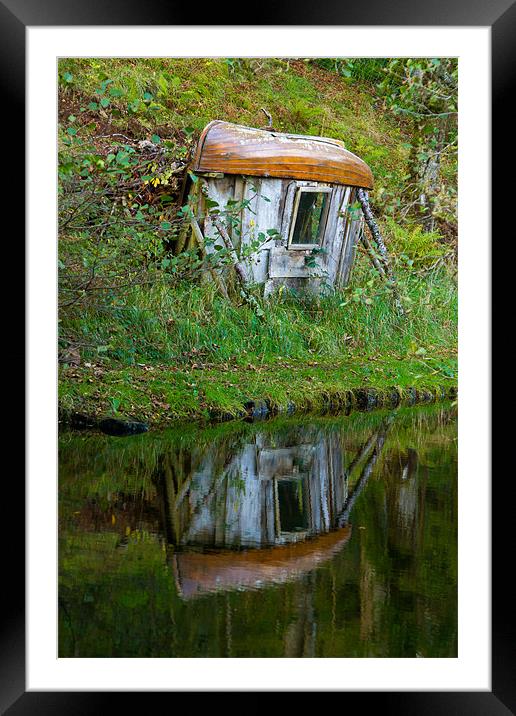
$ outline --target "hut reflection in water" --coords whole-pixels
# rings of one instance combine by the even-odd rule
[[[274,421],[263,424],[236,424],[188,428],[120,440],[97,435],[65,434],[60,438],[59,655],[65,657],[457,657],[457,468],[456,413],[455,407],[430,406],[424,409],[400,409],[392,419],[381,412],[348,417]]]
[[[344,449],[341,436],[317,430],[287,433],[280,438],[258,433],[227,459],[216,453],[207,454],[190,469],[187,478],[179,456],[167,454],[162,457],[156,478],[162,492],[163,518],[170,549],[169,554],[180,594],[186,599],[208,591],[238,588],[254,588],[299,578],[330,558],[344,546],[351,534],[348,518],[354,503],[365,486],[383,446],[392,416],[364,443],[346,470],[344,464]],[[358,475],[352,491],[349,487],[350,476],[355,468]]]

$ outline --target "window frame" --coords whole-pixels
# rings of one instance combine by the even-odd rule
[[[298,184],[296,190],[291,218],[287,245],[287,249],[298,250],[306,250],[316,248],[321,248],[327,222],[333,191],[333,187],[326,185],[312,185]],[[324,208],[323,214],[320,221],[316,243],[305,244],[293,243],[293,237],[296,224],[302,192],[309,193],[325,193],[329,195]]]

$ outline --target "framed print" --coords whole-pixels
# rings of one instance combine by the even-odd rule
[[[342,691],[394,713],[506,714],[515,708],[510,608],[503,604],[508,503],[490,483],[490,233],[503,218],[491,208],[491,130],[494,161],[511,153],[511,120],[506,111],[514,53],[516,11],[510,0],[472,8],[453,2],[391,7],[375,2],[357,13],[333,4],[303,8],[298,21],[284,8],[274,8],[274,21],[241,26],[211,12],[193,26],[186,8],[112,2],[100,8],[77,3],[0,1],[3,98],[11,116],[26,114],[26,177],[21,159],[22,134],[5,143],[10,189],[6,212],[27,186],[27,490],[16,482],[10,502],[26,503],[26,540],[10,540],[9,604],[1,636],[2,709],[10,714],[102,711],[123,693],[278,691]],[[455,348],[433,349],[454,332],[456,295],[435,288],[446,332],[428,327],[395,343],[394,332],[369,327],[378,346],[363,368],[349,361],[350,390],[339,393],[327,345],[339,329],[323,318],[331,300],[334,321],[349,305],[361,311],[361,326],[347,332],[339,351],[363,350],[358,336],[382,300],[407,328],[424,305],[403,297],[403,270],[417,271],[418,282],[451,260],[459,263],[458,398]],[[378,86],[390,70],[400,86],[368,102],[353,94],[353,75],[368,68]],[[410,99],[427,67],[442,67],[443,84],[430,86],[440,105]],[[427,182],[401,198],[401,162],[418,156]],[[312,311],[305,328],[277,322],[298,296]],[[325,417],[312,425],[299,417],[307,386]],[[426,226],[400,230],[389,216],[389,205]],[[150,315],[157,277],[166,275],[158,321]],[[438,155],[447,185],[427,197]],[[178,274],[195,278],[195,290],[168,291]],[[70,236],[65,255],[56,252],[58,219]],[[58,420],[78,429],[59,442],[59,482],[57,474]],[[276,334],[261,329],[268,311],[277,310]],[[397,366],[405,359],[421,367],[406,380]],[[353,275],[372,271],[363,291],[353,288]],[[415,402],[431,402],[420,420],[410,417]],[[240,335],[232,311],[244,313],[249,326]],[[417,143],[402,123],[419,120]],[[395,64],[409,58],[417,66],[406,75]],[[232,87],[220,92],[217,62]],[[191,315],[184,322],[178,308],[179,292]],[[458,197],[458,235],[449,225]],[[440,397],[449,398],[451,412],[438,414]],[[162,117],[182,116],[177,133]],[[366,113],[372,141],[356,117]],[[130,306],[119,288],[139,296]],[[304,291],[327,295],[312,304]],[[202,417],[206,431],[186,426]],[[165,442],[153,426],[170,428]],[[399,127],[383,118],[398,111]],[[58,406],[56,364],[62,379]],[[409,569],[415,552],[426,557]],[[296,104],[296,91],[311,99]],[[58,524],[61,577],[58,589]]]

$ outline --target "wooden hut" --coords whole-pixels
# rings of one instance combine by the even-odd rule
[[[191,483],[194,487],[183,494],[179,511],[168,510],[169,519],[177,521],[169,530],[175,546],[171,561],[179,593],[185,600],[212,591],[235,589],[256,589],[297,579],[327,562],[340,551],[350,539],[351,525],[338,526],[338,519],[348,500],[348,478],[344,467],[342,444],[338,434],[305,429],[299,434],[294,430],[279,437],[259,433],[238,449],[219,474],[213,462],[213,454],[207,455],[193,471]],[[168,506],[173,506],[174,495],[166,494]]]
[[[319,288],[323,283],[332,286],[345,285],[349,278],[356,246],[362,227],[362,213],[356,199],[356,189],[370,190],[373,185],[372,172],[361,159],[347,150],[341,141],[322,137],[295,135],[237,125],[222,121],[213,121],[202,131],[189,171],[203,183],[204,192],[197,192],[193,208],[210,251],[216,251],[223,243],[212,217],[224,219],[237,254],[241,257],[247,282],[251,284],[262,284],[266,296],[282,285],[298,290]]]

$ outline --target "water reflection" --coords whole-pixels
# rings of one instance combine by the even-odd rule
[[[298,578],[330,559],[347,543],[351,532],[348,522],[354,503],[363,489],[382,450],[388,429],[394,416],[390,414],[357,451],[347,469],[344,461],[345,453],[341,435],[304,427],[274,435],[256,434],[220,466],[220,455],[209,452],[193,469],[188,455],[186,468],[177,455],[169,453],[162,456],[154,478],[159,486],[164,510],[163,519],[169,543],[177,547],[170,555],[180,595],[186,598],[214,590],[238,588],[257,588]],[[349,488],[350,476],[357,467],[358,479],[354,488]],[[203,552],[183,549],[192,546],[203,547]]]
[[[62,435],[60,450],[60,656],[453,656],[456,652],[456,478],[455,412],[436,408],[387,414],[358,415],[353,418],[232,426],[119,440],[102,436]]]

